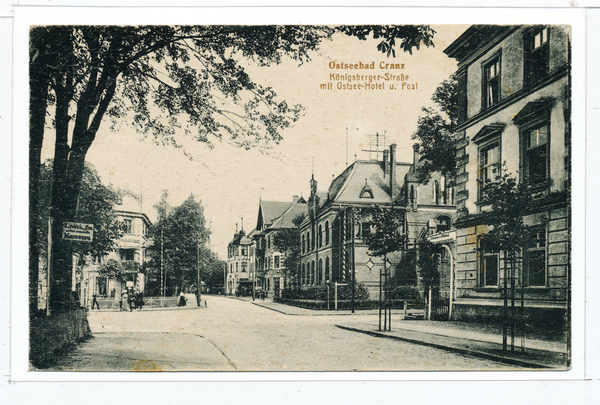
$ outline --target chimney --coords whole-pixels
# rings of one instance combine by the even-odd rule
[[[383,156],[384,174],[384,178],[385,178],[390,175],[389,155],[389,151],[388,150],[384,150],[383,152]]]
[[[396,176],[396,149],[397,145],[394,143],[390,145],[390,190],[392,199],[396,197],[398,193],[398,188]]]
[[[419,144],[415,144],[417,143],[413,144],[413,165],[411,169],[412,172],[416,171],[417,166],[420,160],[419,152]]]

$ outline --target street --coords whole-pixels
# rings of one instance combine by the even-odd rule
[[[343,317],[345,323],[372,321],[377,326],[377,316],[358,314],[351,316],[330,315],[322,316],[299,316],[287,315],[254,305],[250,302],[215,296],[206,296],[208,307],[202,308],[131,312],[89,312],[89,321],[94,337],[60,360],[51,370],[70,371],[366,371],[498,370],[519,369],[495,362],[452,353],[438,349],[375,337],[340,329],[335,326]]]

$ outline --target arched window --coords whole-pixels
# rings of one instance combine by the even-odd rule
[[[411,185],[410,198],[411,204],[415,204],[416,203],[416,199],[414,185]]]
[[[301,280],[301,284],[304,285],[306,284],[306,272],[305,265],[303,262],[302,267]]]
[[[317,277],[316,284],[321,284],[323,281],[323,260],[321,259],[319,259],[318,266]]]
[[[328,220],[325,224],[325,245],[328,246],[329,244],[329,225]]]
[[[310,240],[311,240],[310,236],[310,232],[307,232],[307,240],[306,238],[307,242],[307,251],[308,253],[311,249],[310,245],[311,247]]]
[[[435,205],[439,205],[440,203],[440,189],[438,181],[436,181],[438,180],[434,181],[433,187],[434,201]]]
[[[318,246],[319,248],[322,247],[322,241],[323,237],[322,232],[322,226],[320,223],[318,231]]]
[[[303,233],[302,238],[302,240],[301,244],[302,254],[306,253],[305,252],[305,236]]]
[[[329,281],[330,280],[329,257],[326,257],[325,264],[325,281]]]
[[[310,277],[309,284],[314,284],[315,276],[315,262],[313,261],[311,262],[311,266]]]

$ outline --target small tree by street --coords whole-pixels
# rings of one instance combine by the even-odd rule
[[[514,348],[515,316],[515,298],[516,282],[518,278],[518,267],[517,260],[531,247],[537,242],[537,231],[524,223],[524,217],[533,212],[546,198],[534,198],[535,194],[529,185],[525,182],[520,181],[505,170],[503,170],[502,176],[497,176],[495,180],[482,185],[482,206],[486,208],[480,216],[483,224],[488,225],[491,230],[480,236],[480,245],[479,250],[503,254],[504,269],[503,282],[504,313],[503,318],[503,350],[506,351],[507,343],[508,327],[510,326],[513,344]],[[523,295],[524,280],[521,280],[521,291]],[[511,302],[510,311],[508,307],[509,293]],[[524,305],[522,294],[521,299],[521,305]],[[546,222],[546,218],[541,218],[542,222]]]
[[[305,219],[305,214],[300,214],[293,219],[294,228],[285,228],[277,231],[274,240],[275,248],[285,255],[283,263],[285,270],[284,278],[292,285],[297,285],[298,276],[297,272],[300,263],[301,247],[300,241],[301,237],[300,232],[300,225]]]

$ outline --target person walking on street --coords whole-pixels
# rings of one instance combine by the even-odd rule
[[[93,294],[93,296],[92,311],[94,308],[95,305],[99,311],[99,303],[98,303],[96,294]]]
[[[126,290],[122,291],[120,306],[121,311],[125,311],[127,310],[126,306],[128,301],[128,294]]]
[[[138,292],[136,295],[136,307],[138,310],[142,310],[144,303],[143,297],[143,293],[142,291],[138,291]]]
[[[133,305],[133,292],[132,290],[128,292],[127,297],[127,302],[129,309],[130,313],[132,311]]]
[[[183,290],[180,292],[178,305],[179,307],[186,306],[186,299]]]

